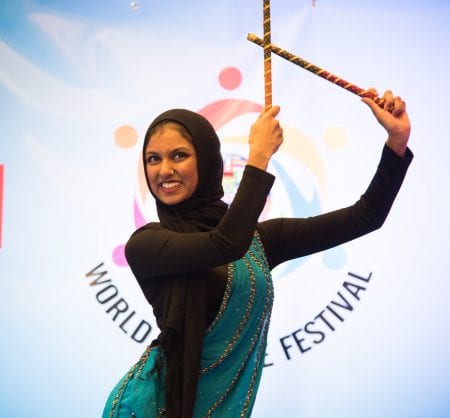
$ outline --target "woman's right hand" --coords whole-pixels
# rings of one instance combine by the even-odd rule
[[[362,101],[370,107],[374,115],[380,124],[388,133],[388,138],[386,142],[387,146],[399,155],[403,157],[405,155],[410,134],[411,126],[408,115],[406,111],[406,105],[404,100],[398,96],[394,96],[391,90],[387,90],[383,95],[385,102],[382,108],[377,105],[372,99],[363,97]],[[378,94],[375,88],[368,89],[375,97]]]
[[[283,141],[283,132],[278,120],[276,118],[280,110],[280,106],[274,106],[260,114],[260,115],[251,128],[249,138],[249,147],[250,145],[249,157],[247,163],[263,170],[266,170],[271,157],[279,148]]]

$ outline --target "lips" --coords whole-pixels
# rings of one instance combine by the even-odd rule
[[[170,191],[175,189],[181,185],[181,182],[179,181],[165,181],[160,184],[160,187],[165,191]]]

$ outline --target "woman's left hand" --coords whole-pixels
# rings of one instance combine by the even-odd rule
[[[384,127],[388,134],[388,138],[386,143],[394,152],[403,157],[405,154],[410,134],[411,127],[408,115],[406,111],[406,103],[398,96],[394,96],[391,90],[387,90],[383,95],[385,102],[383,107],[378,106],[374,101],[366,97],[361,100],[369,106],[379,123]],[[377,95],[378,95],[375,89],[372,88],[368,90]]]

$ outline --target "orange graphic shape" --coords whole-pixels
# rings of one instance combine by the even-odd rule
[[[138,137],[136,130],[132,127],[127,125],[123,125],[116,129],[114,137],[116,144],[120,147],[125,149],[133,147],[136,144]]]

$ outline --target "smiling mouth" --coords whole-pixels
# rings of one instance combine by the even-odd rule
[[[170,191],[176,188],[181,185],[181,182],[177,181],[168,181],[166,182],[162,182],[160,186],[165,191]]]

